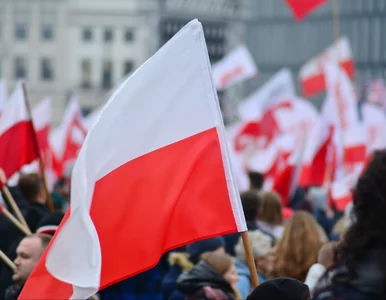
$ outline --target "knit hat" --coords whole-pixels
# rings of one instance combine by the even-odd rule
[[[223,237],[214,237],[216,238],[207,239],[195,242],[186,246],[189,255],[189,259],[194,263],[196,263],[200,260],[200,256],[205,252],[214,251],[221,247],[225,247],[225,241]]]
[[[297,280],[285,277],[267,281],[258,286],[247,298],[247,300],[300,300],[304,300],[308,299],[309,295],[309,290],[308,286]]]
[[[56,231],[64,216],[65,215],[61,212],[51,212],[53,213],[48,213],[43,217],[39,223],[38,228],[35,233],[42,234],[48,234],[53,235]]]

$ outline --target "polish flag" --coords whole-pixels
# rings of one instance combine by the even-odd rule
[[[30,163],[39,157],[39,150],[30,115],[27,109],[21,82],[18,82],[14,92],[4,107],[2,115],[0,119],[0,145],[2,145],[0,152],[0,167],[5,171],[6,178],[10,178],[13,174],[21,169],[25,165]]]
[[[386,124],[386,117],[384,112],[378,105],[368,103],[364,103],[361,108],[362,117],[364,125],[366,129],[368,137],[367,154],[369,155],[376,150],[386,149],[386,130],[385,132]]]
[[[290,70],[288,69],[283,69],[278,72],[258,90],[247,97],[238,107],[240,119],[247,121],[254,121],[259,120],[266,111],[282,102],[292,101],[295,95],[295,90]]]
[[[345,130],[343,139],[344,143],[344,161],[346,166],[351,166],[358,164],[364,164],[366,160],[367,156],[368,135],[365,126],[361,123],[359,123],[355,126],[350,127]]]
[[[327,169],[327,154],[332,144],[333,132],[333,127],[327,123],[324,119],[320,118],[312,128],[305,143],[305,147],[303,155],[302,164],[299,180],[299,185],[305,187],[313,185],[322,186],[324,182]]]
[[[76,95],[73,95],[71,98],[66,110],[62,121],[58,128],[55,129],[52,135],[51,139],[51,143],[53,147],[55,155],[58,161],[63,165],[63,169],[65,169],[75,161],[87,133],[87,129],[86,129]]]
[[[315,57],[300,68],[299,77],[304,97],[310,97],[322,92],[326,89],[326,81],[323,66],[324,62],[329,61],[340,66],[346,73],[349,77],[353,77],[355,74],[355,70],[353,57],[349,41],[346,37],[342,37],[319,55]]]
[[[218,62],[214,64],[212,70],[214,83],[217,90],[222,90],[234,84],[256,76],[258,71],[254,61],[246,46],[242,45],[233,50],[222,59]]]
[[[283,206],[288,206],[290,202],[292,196],[295,191],[296,187],[297,180],[299,176],[304,148],[304,140],[298,143],[289,157],[285,162],[284,166],[279,173],[275,176],[272,187],[272,190],[276,191],[281,197]]]
[[[52,101],[50,97],[45,97],[32,111],[32,116],[38,142],[40,150],[43,152],[47,151],[49,148],[49,135],[51,126],[52,118]]]
[[[298,21],[302,19],[322,5],[328,1],[329,0],[285,0],[287,4],[290,8],[296,20]]]
[[[72,176],[71,209],[22,290],[20,299],[85,299],[111,284],[142,272],[156,265],[164,252],[201,239],[247,230],[237,189],[230,166],[225,133],[215,88],[213,84],[209,60],[202,27],[198,21],[194,20],[188,24],[146,62],[124,83],[103,108],[100,118],[89,132],[75,164]]]

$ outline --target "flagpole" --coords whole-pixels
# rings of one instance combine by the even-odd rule
[[[7,255],[1,250],[0,251],[0,257],[4,262],[9,267],[13,270],[15,270],[16,266],[15,265],[12,261],[13,260],[9,259]]]
[[[242,238],[248,265],[249,270],[251,277],[251,281],[254,289],[255,288],[259,285],[259,279],[258,279],[256,267],[249,238],[248,233],[248,231],[241,232],[241,234]]]
[[[54,208],[51,196],[48,189],[46,177],[45,172],[45,168],[44,163],[42,159],[40,151],[37,140],[36,133],[34,126],[31,109],[29,103],[28,96],[25,84],[26,83],[22,82],[22,85],[24,97],[25,102],[28,113],[31,119],[31,122],[34,134],[34,138],[35,146],[38,152],[38,160],[42,178],[43,184],[44,189],[45,189],[47,200],[47,204],[50,211],[53,212]]]
[[[32,234],[32,233],[28,227],[26,227],[13,216],[5,207],[1,206],[0,207],[0,212],[21,231],[27,236]]]
[[[340,35],[340,19],[339,4],[339,0],[333,0],[333,24],[334,36],[334,40],[336,41],[339,39]]]

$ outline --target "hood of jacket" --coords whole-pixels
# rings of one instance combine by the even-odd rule
[[[194,268],[182,274],[179,278],[177,282],[177,286],[179,290],[185,294],[192,294],[206,286],[223,290],[226,293],[233,293],[232,288],[222,275],[215,270],[206,263],[201,260]]]

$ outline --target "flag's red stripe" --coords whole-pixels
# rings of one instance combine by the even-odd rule
[[[361,163],[365,162],[366,158],[366,146],[364,145],[357,145],[359,146],[348,147],[344,149],[344,155],[345,163]]]
[[[164,252],[176,247],[204,237],[219,235],[238,231],[230,203],[218,137],[217,130],[213,128],[140,157],[121,166],[97,182],[95,187],[91,211],[91,215],[97,230],[101,245],[102,263],[101,288],[111,284],[118,279],[124,278],[148,269],[156,264]]]
[[[321,92],[325,91],[326,87],[325,77],[323,73],[320,73],[303,79],[301,85],[302,83],[302,88],[304,96],[306,97],[310,97],[315,95]],[[352,78],[355,74],[355,68],[354,64],[352,60],[346,60],[348,61],[343,61],[340,65],[346,72]]]
[[[16,172],[21,169],[22,165],[28,164],[35,160],[38,156],[34,134],[34,133],[31,121],[24,121],[17,123],[3,133],[0,137],[0,166],[5,172],[8,179]]]

